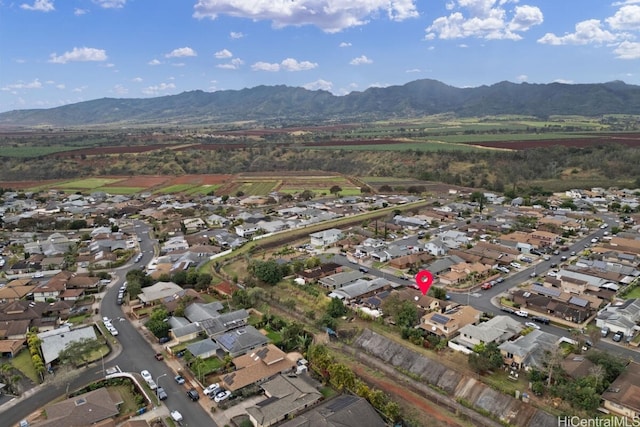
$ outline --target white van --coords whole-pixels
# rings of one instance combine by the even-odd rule
[[[529,314],[527,311],[519,310],[514,313],[514,314],[518,315],[516,316],[527,318]]]

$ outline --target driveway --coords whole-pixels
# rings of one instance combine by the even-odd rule
[[[242,401],[235,405],[223,411],[218,409],[216,412],[212,413],[212,417],[218,426],[232,425],[231,420],[234,417],[238,415],[242,415],[246,414],[246,408],[254,406],[258,403],[266,399],[266,398],[263,394],[251,397]],[[212,405],[216,404],[211,401]]]

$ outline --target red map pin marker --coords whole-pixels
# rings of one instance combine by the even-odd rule
[[[423,295],[425,296],[433,282],[433,277],[432,273],[426,270],[422,270],[415,276],[416,283]]]

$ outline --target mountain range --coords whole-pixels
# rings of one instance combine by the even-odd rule
[[[140,99],[103,98],[46,109],[14,110],[0,114],[0,126],[47,126],[56,127],[147,124],[154,125],[201,125],[252,121],[266,125],[287,126],[411,118],[446,113],[452,113],[459,117],[477,117],[508,114],[533,116],[544,118],[553,115],[599,116],[605,114],[640,114],[640,86],[630,85],[620,81],[592,84],[566,84],[560,83],[540,84],[501,82],[493,85],[470,88],[457,88],[435,80],[423,79],[396,86],[374,88],[339,96],[320,90],[313,91],[298,87],[280,86],[260,86],[238,90],[225,90],[213,92],[191,91],[175,95]]]

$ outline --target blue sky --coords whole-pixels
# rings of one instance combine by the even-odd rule
[[[428,78],[458,87],[488,85],[503,81],[538,83],[595,83],[619,80],[640,85],[640,0],[193,0],[0,0],[0,112],[17,109],[47,108],[100,98],[146,98],[197,90],[209,91],[250,88],[260,85],[284,85],[327,90],[337,95]]]

